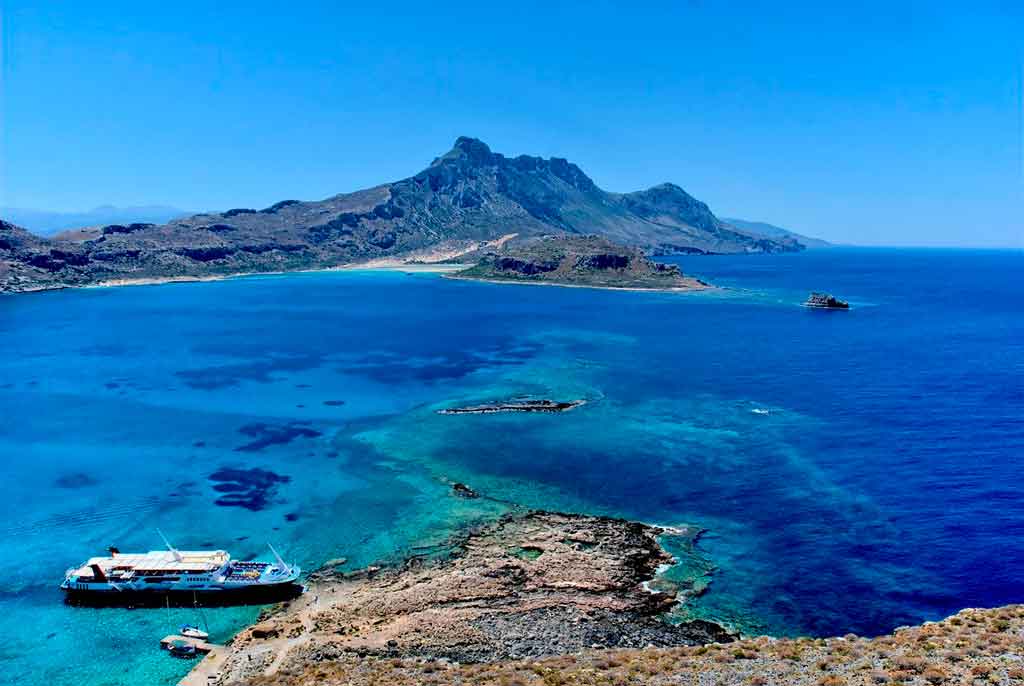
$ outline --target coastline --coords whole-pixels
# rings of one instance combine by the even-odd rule
[[[139,286],[151,286],[181,283],[196,283],[222,281],[249,277],[268,276],[281,276],[291,274],[308,274],[347,271],[397,271],[423,273],[446,273],[464,269],[465,265],[445,263],[407,263],[399,261],[371,261],[314,269],[244,272],[225,274],[192,276],[145,277],[107,280],[83,285],[66,285],[22,291],[22,293],[80,289],[113,288]]]
[[[508,284],[593,289],[600,290],[655,293],[695,293],[721,290],[721,288],[710,284],[698,284],[693,286],[656,288],[607,286],[599,285],[493,279],[457,276],[458,272],[467,268],[466,264],[439,262],[405,262],[401,260],[381,259],[363,262],[311,269],[244,272],[205,275],[125,278],[112,279],[86,284],[62,284],[5,293],[9,295],[83,289],[93,289],[164,285],[184,283],[204,283],[263,276],[282,276],[290,274],[308,274],[353,271],[395,271],[415,273],[436,273],[447,279],[504,285]]]
[[[601,290],[658,293],[694,293],[720,290],[719,287],[708,284],[700,284],[683,287],[663,287],[659,288],[606,286],[602,285],[578,284],[508,279],[492,279],[477,277],[467,277],[446,273],[442,278],[454,280],[469,281],[505,285],[505,284],[560,287],[565,288],[580,288]]]

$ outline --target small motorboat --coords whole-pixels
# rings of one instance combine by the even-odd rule
[[[205,640],[209,638],[209,634],[205,631],[201,630],[198,626],[186,624],[181,626],[180,631],[180,635],[189,638],[201,640]]]
[[[197,653],[196,647],[190,642],[183,640],[174,640],[167,644],[167,649],[172,656],[183,658],[192,658],[196,657]]]

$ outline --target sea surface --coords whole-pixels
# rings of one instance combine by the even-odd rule
[[[57,587],[65,570],[113,544],[124,550],[159,549],[158,526],[178,548],[225,548],[237,557],[268,557],[267,542],[308,569],[342,556],[350,569],[436,546],[458,528],[518,506],[610,514],[666,525],[694,524],[707,531],[669,575],[692,593],[677,615],[713,618],[749,632],[784,634],[876,634],[961,609],[1024,601],[1024,255],[1014,251],[831,249],[797,255],[681,258],[682,268],[725,288],[710,294],[661,294],[456,282],[428,273],[348,272],[241,278],[222,282],[67,291],[0,298],[0,614],[4,619],[0,683],[93,686],[173,684],[190,666],[159,651],[157,641],[184,622],[204,621],[219,642],[256,616],[258,609],[89,609],[64,606]],[[559,415],[438,415],[437,408],[517,396],[589,400],[585,406]],[[798,304],[817,288],[850,300],[849,312],[812,311]],[[461,481],[497,501],[453,498],[450,482]]]

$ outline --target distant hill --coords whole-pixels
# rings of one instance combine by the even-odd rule
[[[762,222],[756,222],[733,218],[725,218],[721,220],[739,229],[770,238],[781,239],[791,239],[795,240],[807,248],[817,248],[832,247],[831,243],[823,240],[806,236],[778,226]]]
[[[157,205],[126,207],[115,207],[108,204],[87,211],[79,212],[57,212],[35,209],[0,207],[0,216],[12,223],[21,226],[38,235],[50,236],[67,230],[113,224],[148,223],[163,223],[192,213],[173,207]]]
[[[736,228],[718,219],[707,206],[670,182],[633,193],[610,193],[599,188],[580,168],[564,159],[523,156],[511,158],[493,152],[481,141],[460,136],[452,149],[410,178],[316,201],[285,200],[263,209],[237,208],[218,213],[200,214],[162,224],[142,222],[120,223],[40,241],[28,239],[9,223],[0,228],[0,290],[15,291],[82,285],[110,280],[197,277],[227,274],[323,268],[443,248],[449,252],[463,244],[468,249],[511,233],[524,237],[558,234],[596,234],[617,243],[658,254],[783,252],[803,250],[803,245],[788,237],[767,237]]]
[[[654,262],[636,248],[625,248],[599,236],[565,236],[559,235],[530,240],[526,242],[510,241],[482,255],[476,264],[462,271],[447,276],[451,278],[502,282],[651,290],[701,290],[709,288],[708,284],[692,277],[684,276],[678,266]]]

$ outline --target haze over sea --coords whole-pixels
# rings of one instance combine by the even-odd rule
[[[656,294],[456,282],[430,274],[345,272],[254,277],[211,283],[71,291],[0,298],[0,449],[4,495],[0,502],[0,608],[8,628],[0,648],[3,683],[89,686],[174,683],[190,666],[159,651],[156,641],[196,615],[191,611],[66,608],[57,587],[65,569],[115,543],[124,551],[158,548],[157,526],[180,548],[225,548],[236,557],[266,556],[266,540],[307,569],[344,555],[349,569],[401,557],[505,506],[451,496],[450,480],[462,481],[488,496],[528,506],[617,515],[662,524],[695,523],[708,529],[696,551],[682,551],[681,575],[709,590],[686,603],[685,612],[753,631],[780,634],[875,634],[961,609],[1022,601],[1024,558],[1024,320],[1020,297],[1020,251],[833,249],[795,255],[681,258],[683,270],[729,288],[714,294]],[[565,414],[441,416],[436,408],[521,395],[592,401]],[[223,641],[257,613],[257,608],[205,610],[214,640]],[[826,289],[852,301],[850,312],[811,311],[798,305],[812,289]]]

